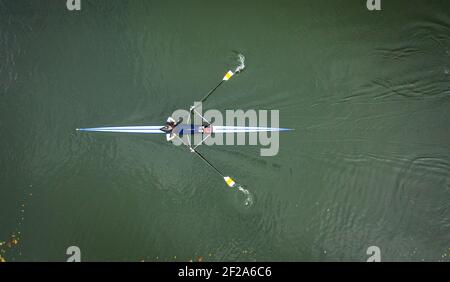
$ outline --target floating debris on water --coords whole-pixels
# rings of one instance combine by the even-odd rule
[[[26,203],[20,203],[19,216],[17,220],[17,226],[15,232],[12,232],[8,240],[0,240],[0,262],[5,262],[9,260],[15,261],[15,256],[17,255],[22,256],[22,252],[16,249],[20,246],[22,232],[18,229],[24,221],[24,216]],[[33,193],[29,193],[30,197]],[[32,185],[28,186],[32,188]]]

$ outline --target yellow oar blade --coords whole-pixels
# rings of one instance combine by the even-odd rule
[[[230,177],[229,176],[225,176],[224,179],[224,180],[228,186],[232,188],[236,186],[236,182]]]
[[[228,71],[225,75],[223,79],[223,81],[227,81],[235,74],[231,71]]]

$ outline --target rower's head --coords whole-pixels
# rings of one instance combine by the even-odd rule
[[[172,132],[174,127],[172,127],[174,126],[168,123],[166,123],[166,125],[160,129],[162,131],[166,133],[170,133]]]

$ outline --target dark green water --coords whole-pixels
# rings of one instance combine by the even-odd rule
[[[69,12],[64,1],[1,0],[0,8],[0,242],[5,241],[0,254],[8,261],[65,261],[67,246],[80,246],[83,261],[184,261],[201,259],[208,261],[366,261],[368,246],[379,246],[383,261],[449,261],[450,249],[450,30],[450,1],[382,1],[382,11],[368,12],[364,1],[94,1],[82,0],[82,11]],[[280,137],[280,153],[274,157],[261,157],[256,146],[229,146],[201,147],[202,152],[215,164],[247,186],[257,200],[251,208],[245,208],[238,193],[227,187],[203,163],[183,149],[168,144],[162,136],[79,134],[74,128],[107,125],[159,125],[176,109],[186,108],[206,93],[234,62],[234,50],[246,55],[247,70],[222,87],[204,107],[219,109],[279,109],[281,126],[296,129]],[[19,240],[7,247],[13,233]]]

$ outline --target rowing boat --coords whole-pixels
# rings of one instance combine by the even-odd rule
[[[209,134],[211,133],[216,134],[241,133],[271,132],[279,132],[292,130],[287,128],[259,127],[228,126],[216,126],[212,125],[207,127],[207,126],[181,124],[175,128],[175,133],[180,135]],[[163,125],[159,126],[135,126],[113,127],[82,128],[77,129],[77,131],[94,132],[124,133],[147,134],[166,134],[166,132],[162,131]]]
[[[134,126],[110,127],[78,128],[77,131],[86,132],[122,133],[145,134],[166,134],[167,141],[171,141],[176,138],[182,142],[190,151],[198,156],[216,172],[220,175],[229,187],[237,187],[243,189],[231,177],[224,174],[203,156],[197,149],[206,139],[214,134],[254,133],[263,132],[279,132],[292,130],[287,128],[239,126],[228,126],[214,125],[210,122],[196,110],[196,106],[190,106],[188,118],[186,123],[177,124],[169,133],[165,126]],[[200,103],[202,103],[208,99],[221,85],[243,69],[243,65],[238,67],[235,71],[228,71],[220,82],[201,99]],[[182,137],[184,135],[194,135],[197,134],[202,134],[204,137],[201,142],[192,145],[188,139],[187,143]],[[203,125],[195,125],[191,123],[191,115],[197,115],[202,119],[205,124]],[[173,118],[169,117],[166,122],[174,122]]]

